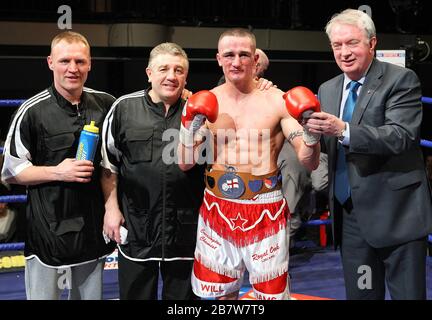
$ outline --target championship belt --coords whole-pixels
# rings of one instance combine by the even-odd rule
[[[281,188],[282,182],[281,183],[282,178],[280,172],[275,171],[263,176],[256,176],[243,172],[237,172],[235,168],[229,165],[226,170],[212,170],[206,169],[205,178],[206,187],[218,197],[229,199],[253,199],[256,195],[282,189]]]
[[[224,197],[230,199],[237,199],[241,197],[245,191],[245,184],[241,177],[237,175],[234,167],[230,166],[226,169],[226,173],[219,177],[217,184],[219,190]]]

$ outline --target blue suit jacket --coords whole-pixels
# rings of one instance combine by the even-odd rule
[[[432,214],[431,195],[419,142],[422,117],[421,90],[418,78],[413,71],[387,63],[374,60],[367,74],[359,96],[350,126],[350,147],[344,147],[345,151],[353,205],[362,236],[372,246],[377,248],[401,244],[405,242],[423,237],[432,231]],[[323,150],[329,154],[329,193],[330,209],[333,214],[335,246],[340,243],[341,219],[341,209],[334,198],[334,176],[336,160],[337,137],[323,136]],[[343,88],[343,73],[320,86],[318,95],[323,111],[338,116]]]

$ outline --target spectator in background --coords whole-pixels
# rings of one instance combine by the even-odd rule
[[[105,243],[102,234],[102,229],[104,209],[99,166],[94,166],[91,161],[74,159],[81,130],[85,124],[95,121],[96,126],[101,127],[109,107],[115,100],[111,95],[83,87],[91,67],[90,47],[86,38],[79,33],[67,31],[56,35],[51,43],[51,52],[47,59],[49,68],[53,73],[54,83],[50,87],[26,101],[18,110],[12,120],[5,145],[5,157],[1,175],[3,181],[27,186],[28,200],[26,204],[27,229],[24,254],[26,259],[25,278],[27,299],[59,299],[64,288],[69,290],[69,299],[102,299],[102,273],[106,255],[112,251],[113,247]],[[100,152],[96,152],[94,163],[98,164],[101,159]]]
[[[16,223],[17,213],[15,210],[11,209],[8,203],[4,203],[0,202],[0,242],[9,242],[14,236],[16,228]],[[0,196],[4,196],[9,195],[9,188],[4,184],[0,182]],[[1,152],[0,157],[0,169],[3,165],[3,155]],[[4,143],[0,141],[0,146],[3,148]]]
[[[25,203],[19,202],[14,203],[0,203],[0,242],[25,242],[25,227],[26,223],[25,212]],[[16,185],[14,184],[10,185],[1,181],[0,188],[0,196],[17,195],[22,195],[26,193],[25,186]],[[0,170],[3,165],[4,156],[2,151],[0,155]],[[3,149],[4,141],[0,140],[1,151]]]
[[[16,229],[17,211],[10,207],[8,203],[0,203],[0,242],[10,242],[14,237]],[[2,182],[0,185],[0,196],[4,196],[9,195],[9,190]]]
[[[255,75],[256,79],[263,78],[265,73],[269,66],[269,60],[265,52],[262,50],[258,48],[256,50],[256,54],[258,54],[258,60],[256,64],[256,71]]]

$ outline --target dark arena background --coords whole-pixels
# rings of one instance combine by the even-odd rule
[[[86,36],[91,45],[92,68],[85,86],[110,93],[117,97],[146,88],[148,83],[145,71],[150,50],[161,42],[175,42],[182,46],[189,56],[190,68],[186,87],[194,92],[215,87],[222,73],[216,62],[217,41],[221,32],[230,27],[243,27],[252,30],[257,38],[257,46],[266,52],[271,62],[265,76],[284,91],[298,85],[307,86],[316,93],[320,84],[341,72],[334,61],[324,27],[333,14],[348,8],[362,8],[370,11],[377,28],[378,50],[406,49],[406,67],[413,69],[421,79],[423,97],[432,97],[432,56],[429,51],[432,44],[432,2],[424,0],[345,1],[283,0],[118,0],[54,1],[14,0],[0,2],[0,100],[13,99],[27,99],[52,84],[52,73],[48,68],[46,58],[49,54],[51,40],[68,21],[64,17],[63,5],[71,9],[70,27]],[[332,250],[329,226],[309,226],[301,240],[305,240],[301,254],[292,254],[290,267],[293,289],[299,299],[345,299],[339,253]],[[10,268],[6,267],[5,252],[0,253],[0,299],[25,299],[22,260],[15,258],[22,251],[18,250],[9,254],[11,261],[15,261],[17,265],[9,264]],[[118,299],[115,269],[117,257],[113,256],[107,263],[110,270],[106,270],[104,299]],[[17,106],[0,106],[0,140],[5,140],[10,119]],[[432,105],[424,104],[422,139],[432,140]],[[428,299],[432,298],[432,281],[431,260],[428,260]],[[22,232],[18,226],[17,242],[23,241]],[[424,147],[425,156],[432,154],[432,149]],[[243,294],[246,299],[251,288],[246,286]]]
[[[316,91],[321,83],[339,73],[339,69],[335,63],[324,30],[325,24],[333,14],[347,8],[357,8],[363,5],[369,6],[376,25],[378,37],[378,49],[396,49],[405,48],[407,52],[407,66],[415,70],[421,79],[424,96],[432,96],[432,61],[427,45],[432,45],[432,26],[428,15],[432,10],[432,4],[427,1],[392,0],[384,1],[341,1],[325,3],[309,0],[230,0],[210,1],[188,0],[146,0],[34,1],[17,0],[0,3],[0,66],[3,74],[0,89],[0,99],[25,99],[45,88],[51,81],[51,73],[46,64],[50,40],[59,31],[58,22],[62,22],[63,10],[58,13],[60,5],[69,5],[72,13],[72,29],[83,33],[89,40],[92,47],[93,68],[86,85],[118,96],[144,88],[148,82],[145,73],[149,51],[157,44],[167,41],[176,42],[184,48],[190,57],[190,69],[187,86],[192,91],[212,88],[217,82],[221,74],[215,58],[218,35],[227,27],[244,27],[253,30],[257,38],[257,46],[265,51],[270,59],[270,66],[265,76],[285,91],[296,85],[305,85]],[[0,137],[4,137],[11,110],[2,108]],[[426,127],[424,134],[430,136],[429,131]],[[430,112],[426,110],[426,120]]]

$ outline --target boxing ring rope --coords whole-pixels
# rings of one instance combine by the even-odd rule
[[[1,100],[0,98],[0,107],[18,107],[26,100],[22,99],[15,99]]]
[[[25,195],[8,195],[6,196],[0,196],[0,203],[23,203],[27,201],[27,196]]]
[[[24,242],[19,242],[17,243],[6,243],[0,244],[0,252],[3,251],[20,251],[24,250],[25,244]]]
[[[421,99],[422,103],[427,104],[432,104],[432,98],[430,97],[422,97]]]
[[[313,226],[319,226],[322,232],[325,226],[331,224],[332,220],[328,218],[328,212],[324,212],[318,220],[310,220],[303,223],[302,226],[306,227]],[[0,203],[22,203],[27,201],[27,195],[8,195],[6,196],[0,196]],[[25,245],[23,241],[19,243],[10,243],[0,244],[0,251],[16,251],[23,250]],[[13,99],[1,100],[0,98],[0,107],[18,107],[26,100],[22,99]],[[420,143],[421,147],[432,148],[432,141],[421,139]],[[422,97],[421,99],[422,103],[427,104],[432,104],[432,97]],[[432,244],[432,234],[428,236],[428,241]],[[3,147],[0,147],[0,153],[3,153]],[[322,238],[322,234],[319,236]],[[320,239],[321,241],[324,239]]]

